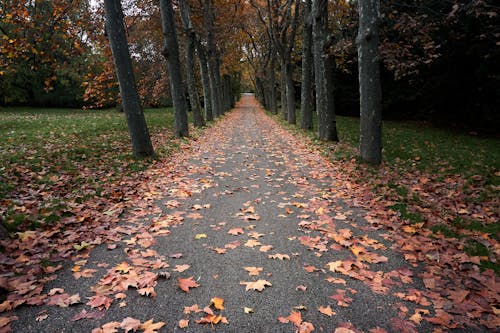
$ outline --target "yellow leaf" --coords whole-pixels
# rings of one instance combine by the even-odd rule
[[[195,239],[200,239],[205,238],[208,236],[205,234],[196,234],[195,237]]]
[[[219,310],[223,310],[224,308],[224,304],[223,306],[224,300],[224,299],[216,297],[215,297],[211,299],[210,304],[213,304],[215,308]]]

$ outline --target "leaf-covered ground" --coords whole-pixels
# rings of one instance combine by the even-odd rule
[[[92,218],[73,221],[74,217],[63,217],[56,228],[18,233],[16,239],[2,242],[0,285],[9,292],[1,305],[0,330],[20,332],[169,332],[173,331],[202,332],[211,330],[229,332],[293,331],[304,332],[392,332],[491,331],[499,327],[500,281],[492,270],[480,270],[482,257],[468,254],[457,240],[437,235],[420,223],[411,223],[366,184],[359,184],[351,177],[356,164],[335,164],[324,157],[302,136],[296,136],[279,126],[260,109],[252,96],[244,95],[236,109],[173,157],[159,162],[140,174],[140,180],[128,185],[116,207],[89,206]],[[498,251],[498,243],[488,237],[488,244]],[[413,178],[415,186],[424,186],[430,181],[423,182]]]

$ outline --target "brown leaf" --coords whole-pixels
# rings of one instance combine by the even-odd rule
[[[330,317],[336,314],[337,313],[332,310],[330,305],[329,305],[326,307],[320,306],[318,309],[318,311]]]
[[[165,325],[165,323],[164,322],[160,322],[154,323],[152,319],[145,322],[142,325],[141,323],[140,329],[144,330],[144,332],[142,333],[157,333],[159,329]]]
[[[182,320],[179,320],[178,324],[179,328],[187,328],[189,325],[189,320],[185,319],[180,319]]]
[[[268,258],[273,259],[286,260],[284,259],[290,260],[290,256],[286,254],[275,253],[277,254],[269,255],[268,254]]]
[[[193,280],[193,277],[190,277],[185,279],[179,278],[178,279],[178,285],[180,289],[187,293],[189,292],[189,288],[196,288],[200,286],[197,282]]]
[[[176,265],[175,269],[173,269],[173,271],[181,273],[190,268],[190,265],[186,264],[182,264],[184,265]]]
[[[96,308],[100,309],[104,308],[108,309],[110,306],[113,300],[110,298],[106,296],[100,295],[95,295],[90,298],[90,300],[86,304],[90,306],[92,308]]]
[[[250,239],[243,245],[249,247],[253,247],[257,246],[262,245],[260,242],[254,239]]]
[[[235,236],[241,234],[245,233],[243,232],[245,231],[241,228],[233,228],[228,231],[228,234],[235,235]]]
[[[190,314],[192,312],[200,312],[198,304],[195,304],[189,307],[185,306],[184,309],[183,313],[186,314]]]
[[[270,251],[273,247],[272,245],[264,245],[260,247],[259,250],[261,252],[266,252]]]
[[[120,324],[120,328],[124,330],[125,332],[126,333],[130,331],[134,331],[134,332],[141,327],[141,322],[138,320],[130,317],[126,317]]]
[[[248,282],[240,281],[240,285],[246,285],[246,291],[251,290],[251,289],[254,290],[261,291],[267,286],[272,286],[272,285],[269,281],[260,279],[260,280],[253,282]]]
[[[262,267],[255,267],[251,266],[253,267],[243,267],[249,274],[251,276],[258,276],[263,269]]]

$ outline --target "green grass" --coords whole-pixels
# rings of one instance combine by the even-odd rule
[[[405,122],[383,121],[383,159],[385,163],[418,169],[433,174],[453,173],[462,174],[467,177],[478,175],[488,184],[500,186],[500,176],[494,174],[500,170],[500,140],[493,138],[485,138],[474,136],[464,133],[459,133],[436,128],[427,123],[419,122]],[[357,158],[356,149],[359,145],[359,118],[337,116],[337,127],[339,139],[342,144],[348,144],[352,149],[348,152],[343,153],[342,158]],[[317,116],[313,113],[314,128],[308,134],[314,137],[317,124]],[[300,113],[297,109],[297,124],[300,124]]]
[[[71,201],[81,202],[98,195],[109,196],[104,189],[105,185],[117,180],[125,175],[129,175],[145,169],[150,165],[152,159],[137,159],[132,156],[129,135],[124,114],[111,109],[105,110],[55,109],[7,107],[0,109],[0,215],[4,220],[11,232],[23,227],[36,228],[41,225],[57,223],[66,211],[67,203]],[[169,143],[174,122],[172,109],[145,109],[145,115],[158,157],[167,156],[174,148]],[[35,206],[28,214],[23,211],[24,202],[20,197],[34,194]]]

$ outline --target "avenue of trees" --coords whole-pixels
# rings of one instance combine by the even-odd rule
[[[144,156],[154,154],[141,109],[146,106],[174,106],[176,136],[188,136],[187,113],[192,111],[194,126],[202,126],[230,109],[240,88],[254,91],[261,102],[268,110],[305,129],[312,129],[315,113],[317,119],[315,131],[321,140],[338,141],[336,115],[360,116],[360,155],[363,160],[376,164],[381,162],[381,119],[385,118],[426,120],[448,126],[466,126],[470,129],[494,131],[500,125],[499,100],[499,8],[494,1],[381,0],[187,0],[106,0],[102,3],[86,0],[27,0],[23,1],[5,0],[0,3],[0,105],[61,106],[98,108],[122,105],[128,121],[134,154]]]

